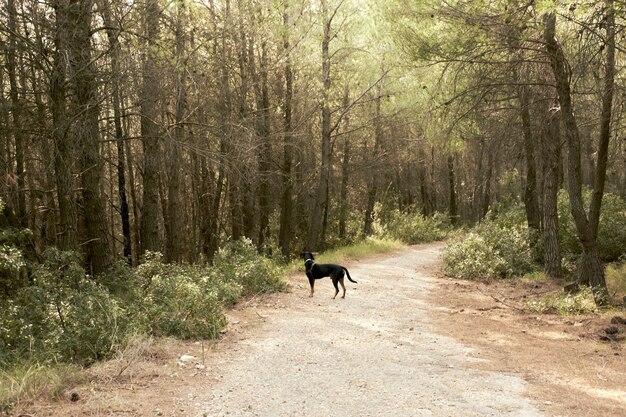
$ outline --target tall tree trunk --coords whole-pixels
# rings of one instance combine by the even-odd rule
[[[492,142],[488,148],[488,158],[487,164],[488,164],[484,181],[484,188],[482,198],[480,213],[480,220],[484,219],[488,212],[490,207],[491,201],[491,185],[494,167],[494,148],[495,146]]]
[[[425,141],[426,140],[422,140],[418,145],[418,162],[417,160],[418,168],[418,174],[420,191],[420,195],[422,207],[422,215],[427,216],[432,215],[433,209],[429,192],[429,186],[427,178],[426,167],[426,159],[424,151]]]
[[[146,0],[145,10],[146,32],[146,52],[143,64],[141,100],[141,132],[144,155],[143,190],[143,201],[140,232],[141,236],[141,253],[148,251],[160,251],[159,226],[158,222],[159,204],[159,166],[160,152],[159,127],[157,123],[157,106],[159,99],[159,77],[157,64],[158,50],[159,23],[161,12],[158,0]]]
[[[286,2],[283,14],[283,51],[285,55],[284,80],[285,84],[284,101],[283,165],[282,174],[282,179],[283,191],[281,201],[280,223],[279,236],[279,244],[283,257],[289,257],[291,250],[291,243],[293,231],[293,201],[292,152],[293,143],[292,110],[293,86],[293,72],[291,59],[290,28],[290,18],[288,5]]]
[[[37,250],[40,251],[49,246],[58,246],[57,241],[57,205],[55,201],[55,185],[54,164],[49,162],[54,161],[54,151],[52,139],[52,129],[48,120],[49,115],[40,86],[40,82],[37,76],[36,70],[34,66],[30,66],[29,77],[33,92],[35,102],[37,118],[36,124],[38,130],[43,133],[39,137],[39,150],[42,160],[47,162],[44,167],[42,183],[45,188],[45,203],[42,215],[42,224],[43,222],[41,245]],[[38,25],[34,25],[34,31],[36,38],[36,43],[40,48],[43,43]],[[35,60],[35,52],[29,49],[29,59]],[[23,25],[28,25],[25,21]]]
[[[69,44],[70,58],[70,67],[72,68],[79,114],[79,125],[77,133],[77,138],[80,145],[80,157],[82,193],[85,213],[84,224],[88,267],[93,275],[101,274],[109,267],[110,251],[108,244],[108,232],[106,224],[106,216],[100,189],[100,179],[102,175],[102,166],[100,154],[99,110],[95,69],[91,52],[91,27],[93,0],[84,0],[79,2],[70,2],[69,13],[69,31],[71,35]]]
[[[569,75],[563,51],[555,36],[556,17],[553,13],[545,16],[545,38],[547,54],[551,64],[555,79],[568,148],[568,190],[570,198],[570,207],[576,226],[579,240],[583,249],[578,271],[578,283],[591,285],[596,303],[600,305],[606,303],[608,296],[602,262],[599,256],[596,239],[606,171],[606,160],[609,140],[615,64],[615,41],[613,4],[610,0],[606,19],[607,41],[607,57],[605,71],[605,80],[601,118],[600,135],[596,179],[588,218],[583,206],[581,170],[581,149],[580,136],[574,113],[569,81]]]
[[[449,217],[452,225],[457,225],[459,218],[458,213],[457,196],[455,175],[454,162],[454,155],[449,155],[447,159],[448,184],[449,198]]]
[[[259,227],[257,243],[260,250],[264,250],[264,245],[269,233],[270,197],[270,172],[271,164],[270,109],[268,75],[268,65],[267,46],[265,40],[261,47],[259,64],[260,76],[260,88],[258,100],[260,107],[256,108],[259,113],[257,117],[257,128],[260,139],[259,174]]]
[[[529,98],[530,90],[526,85],[518,85],[518,98],[520,105],[520,109],[522,124],[522,130],[524,141],[524,148],[526,175],[526,182],[524,190],[524,203],[528,226],[531,245],[535,252],[538,247],[538,240],[540,236],[541,217],[539,205],[539,199],[537,187],[537,179],[535,155],[535,150],[536,144],[532,132],[530,113],[530,102]]]
[[[381,151],[383,136],[381,116],[381,103],[382,87],[379,83],[377,90],[377,95],[375,100],[374,127],[375,132],[374,137],[375,142],[374,145],[372,167],[369,174],[367,190],[367,202],[365,214],[363,235],[367,237],[372,234],[373,218],[379,183],[379,177],[380,173],[378,167],[380,163]]]
[[[114,117],[114,122],[117,157],[117,173],[118,195],[120,202],[120,215],[122,228],[123,242],[123,255],[130,263],[132,258],[132,250],[130,226],[130,215],[126,189],[126,160],[124,140],[124,132],[122,126],[122,116],[120,82],[121,75],[120,64],[120,45],[118,37],[121,30],[116,30],[113,22],[109,0],[99,0],[99,7],[104,23],[107,28],[106,32],[110,47],[110,56],[112,77],[110,81],[111,85],[111,92]]]
[[[169,142],[169,156],[167,161],[168,173],[168,203],[167,207],[168,215],[166,249],[167,258],[169,262],[178,262],[182,261],[183,229],[180,194],[182,162],[181,157],[181,147],[185,141],[185,136],[183,122],[187,99],[187,74],[186,61],[184,57],[186,43],[184,29],[186,25],[186,9],[185,0],[178,0],[178,6],[175,38],[176,42],[177,71],[176,80],[176,100],[174,140]]]
[[[322,79],[323,83],[322,94],[322,103],[321,150],[321,161],[320,172],[315,200],[313,206],[310,216],[307,246],[308,250],[316,250],[318,246],[322,224],[323,211],[327,203],[326,199],[331,165],[331,117],[330,100],[331,76],[331,59],[329,49],[331,38],[331,31],[332,19],[329,15],[327,1],[321,0],[323,20],[322,61]]]
[[[339,231],[339,238],[343,241],[345,241],[347,232],[346,229],[348,213],[348,186],[350,171],[350,141],[346,134],[344,134],[343,141],[343,145],[342,170],[340,192],[340,208]],[[346,108],[349,106],[349,84],[346,82],[344,90],[343,107]],[[350,128],[350,120],[347,114],[344,121],[344,131],[348,132]]]
[[[557,202],[558,198],[558,175],[560,160],[560,142],[559,115],[553,112],[552,114],[548,114],[542,142],[543,164],[543,255],[545,272],[551,277],[558,278],[562,277],[560,240],[559,233],[559,224]]]
[[[58,203],[59,207],[59,236],[58,240],[59,246],[62,250],[74,250],[78,248],[77,237],[77,215],[74,197],[73,174],[73,162],[74,150],[73,143],[69,135],[69,124],[65,99],[67,88],[66,76],[68,33],[68,7],[65,1],[59,0],[52,3],[55,11],[55,39],[54,64],[50,88],[50,102],[53,124],[54,154],[54,161]]]
[[[18,33],[17,28],[17,13],[15,5],[15,0],[7,0],[7,6],[8,18],[9,40],[8,49],[6,55],[6,65],[9,78],[11,107],[12,111],[13,130],[13,134],[15,149],[16,169],[15,173],[16,179],[16,188],[15,192],[16,198],[15,213],[22,227],[27,227],[26,216],[24,155],[25,139],[23,134],[22,121],[22,103],[19,96],[19,90],[17,78],[17,64],[16,60],[17,42]]]

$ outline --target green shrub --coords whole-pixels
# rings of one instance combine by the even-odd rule
[[[556,313],[560,315],[573,315],[590,313],[597,311],[596,304],[594,300],[593,293],[590,287],[584,287],[582,290],[575,294],[563,292],[556,294],[545,295],[527,302],[527,307],[532,311],[539,313]]]
[[[168,274],[154,277],[150,286],[146,300],[148,324],[152,334],[159,336],[173,336],[185,339],[202,338],[216,338],[220,331],[227,322],[221,310],[221,306],[217,292],[213,289],[206,290],[201,284],[185,274]]]
[[[222,303],[219,298],[217,286],[211,278],[208,270],[199,266],[166,264],[162,263],[160,254],[148,253],[143,263],[138,269],[138,274],[145,283],[146,291],[141,308],[145,311],[142,315],[145,319],[144,326],[153,334],[157,336],[172,336],[185,339],[200,338],[216,338],[220,331],[226,323],[225,317],[221,310]]]
[[[282,271],[272,261],[259,255],[256,249],[250,240],[246,239],[228,242],[224,247],[219,250],[214,259],[213,267],[217,271],[213,271],[225,282],[234,282],[240,285],[244,295],[282,291],[286,290],[286,285],[282,278]]]
[[[111,355],[125,346],[132,335],[149,334],[187,339],[198,338],[216,338],[226,322],[222,307],[236,302],[242,295],[282,290],[286,288],[279,268],[269,260],[259,255],[249,240],[230,243],[218,253],[215,265],[210,267],[190,265],[164,264],[159,253],[147,253],[141,266],[133,270],[122,262],[113,264],[110,271],[95,278],[88,276],[82,267],[82,259],[77,253],[48,249],[42,254],[43,262],[33,268],[30,285],[17,289],[13,298],[0,298],[0,369],[23,358],[38,363],[52,363],[59,361],[87,364]]]
[[[8,369],[0,369],[0,415],[9,415],[12,408],[17,407],[22,403],[44,398],[56,399],[60,397],[65,390],[70,389],[84,380],[84,374],[75,366],[63,364],[52,364],[54,365],[20,361]]]
[[[414,244],[439,240],[444,239],[450,229],[450,225],[447,216],[440,213],[436,213],[430,217],[426,217],[419,213],[412,211],[403,212],[398,209],[393,209],[387,212],[383,216],[382,209],[382,205],[378,202],[375,206],[373,215],[374,219],[373,224],[374,237],[399,240],[407,244]]]
[[[458,236],[450,241],[443,254],[445,272],[449,275],[455,277],[473,279],[481,277],[490,278],[504,278],[523,275],[535,269],[527,229],[525,225],[525,217],[521,216],[519,207],[515,207],[495,218],[489,216],[469,234]]]
[[[606,281],[609,292],[612,295],[616,295],[620,299],[626,295],[626,263],[616,264],[608,265],[606,269]]]
[[[84,280],[81,284],[79,290],[72,292],[62,301],[58,316],[61,331],[58,341],[58,349],[61,359],[71,362],[87,363],[113,355],[119,346],[124,345],[127,338],[130,320],[123,309],[116,300],[112,298],[108,291],[103,287],[90,280]]]
[[[616,261],[621,256],[626,253],[626,201],[617,195],[608,192],[603,198],[601,215],[599,224],[597,242],[600,255],[603,261],[608,262]],[[559,194],[558,201],[558,207],[560,227],[561,247],[564,258],[571,261],[577,260],[581,253],[581,249],[574,220],[570,210],[568,193],[562,190]],[[588,207],[591,193],[587,188],[583,193],[585,207]]]
[[[118,345],[124,343],[125,335],[130,324],[128,316],[106,289],[87,277],[78,262],[79,258],[75,253],[50,249],[43,254],[44,262],[35,269],[32,277],[35,285],[20,289],[14,298],[3,302],[3,310],[0,322],[0,360],[6,363],[21,358],[49,361],[59,360],[83,363],[88,363],[107,356],[114,352]]]
[[[500,277],[506,269],[506,262],[489,244],[482,236],[471,231],[469,234],[461,239],[450,242],[444,251],[443,256],[445,273],[450,276],[459,278],[474,279],[486,277]]]
[[[26,269],[28,264],[25,258],[23,249],[28,245],[31,234],[30,230],[26,229],[18,229],[10,227],[4,227],[0,229],[0,288],[3,293],[12,295],[20,288],[28,284],[26,277]],[[0,221],[3,220],[5,204],[0,197]]]

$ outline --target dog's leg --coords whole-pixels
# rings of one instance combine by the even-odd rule
[[[345,298],[346,290],[346,288],[344,284],[344,277],[343,275],[339,278],[339,282],[343,290],[343,294],[341,298]]]
[[[337,276],[333,275],[332,274],[331,278],[336,291],[333,297],[334,300],[339,292],[338,283],[339,280]]]
[[[312,276],[308,276],[309,281],[310,285],[310,293],[309,297],[313,297],[314,293],[314,286],[315,280]]]

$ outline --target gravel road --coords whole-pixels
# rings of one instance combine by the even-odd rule
[[[315,298],[308,298],[308,285],[304,273],[291,293],[284,296],[288,307],[253,330],[253,337],[237,342],[236,351],[214,369],[216,381],[206,386],[198,386],[195,395],[195,416],[339,417],[422,416],[539,416],[543,415],[524,394],[524,381],[515,375],[479,370],[470,350],[436,329],[429,319],[429,310],[437,308],[426,303],[426,295],[435,288],[429,275],[439,261],[442,244],[413,247],[388,255],[371,258],[346,265],[357,284],[348,283],[346,299],[331,300],[334,290],[329,279],[317,281]]]

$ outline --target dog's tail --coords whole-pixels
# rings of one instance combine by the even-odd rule
[[[346,273],[348,280],[354,283],[357,283],[357,281],[353,280],[350,276],[349,272],[348,272],[347,268],[346,268],[342,266],[342,268]]]

